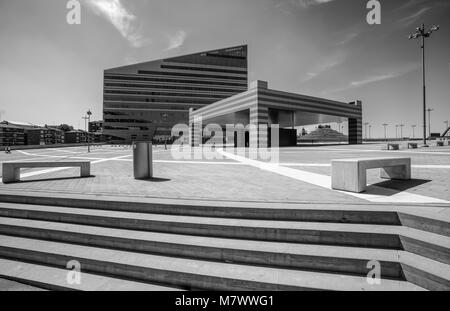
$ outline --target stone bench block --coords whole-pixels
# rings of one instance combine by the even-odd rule
[[[367,178],[366,170],[371,169],[380,168],[380,177],[386,179],[409,180],[411,179],[411,158],[372,158],[368,159],[354,159],[332,160],[332,189],[360,193],[366,191],[367,187]]]
[[[2,179],[3,183],[12,183],[20,181],[20,168],[45,168],[68,167],[80,167],[80,177],[89,177],[90,173],[91,163],[88,161],[78,161],[76,162],[17,162],[3,163],[3,168]]]

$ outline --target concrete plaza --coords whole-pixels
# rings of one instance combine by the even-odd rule
[[[448,176],[450,171],[450,147],[394,151],[382,150],[385,145],[371,144],[372,145],[350,146],[344,145],[289,148],[280,149],[279,168],[261,162],[262,166],[234,156],[235,149],[225,149],[220,160],[174,160],[170,151],[161,146],[154,147],[154,179],[146,181],[135,180],[133,176],[132,151],[129,147],[116,147],[106,146],[93,148],[90,154],[85,147],[15,151],[10,155],[0,153],[0,162],[17,161],[64,161],[87,160],[92,162],[92,178],[78,178],[77,169],[23,169],[21,175],[22,182],[15,184],[0,184],[0,192],[40,192],[74,194],[116,196],[231,201],[272,202],[349,203],[450,203],[450,185]],[[375,157],[412,157],[412,181],[388,181],[380,179],[376,170],[368,172],[369,189],[366,194],[354,195],[331,190],[327,182],[331,175],[331,160],[336,159]]]
[[[215,149],[216,160],[175,160],[170,151],[161,146],[154,146],[154,178],[149,180],[134,180],[132,149],[128,146],[110,146],[94,147],[89,154],[86,147],[63,148],[15,151],[11,154],[0,154],[0,162],[31,161],[91,161],[91,177],[80,178],[78,168],[49,168],[21,169],[21,183],[0,184],[0,275],[8,280],[0,280],[0,290],[37,290],[32,285],[47,289],[111,290],[184,290],[188,289],[230,290],[301,290],[305,289],[334,290],[448,290],[450,286],[450,191],[450,147],[433,147],[425,149],[386,151],[383,144],[355,145],[322,145],[279,149],[279,163],[255,160],[241,156],[236,149]],[[358,194],[331,190],[331,160],[374,157],[410,157],[412,161],[412,181],[388,181],[380,179],[377,170],[368,171],[368,192]],[[83,284],[78,286],[66,284],[66,262],[77,259],[83,266]],[[379,287],[369,284],[366,277],[368,262],[380,262],[382,282]]]

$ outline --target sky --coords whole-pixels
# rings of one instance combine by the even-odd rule
[[[404,135],[410,135],[412,125],[422,126],[422,112],[421,52],[419,40],[408,40],[408,36],[423,22],[427,25],[438,24],[442,28],[427,40],[427,68],[428,104],[432,110],[432,132],[443,132],[446,120],[450,120],[450,0],[381,0],[381,25],[369,25],[366,20],[367,0],[101,0],[81,0],[81,25],[68,25],[66,18],[68,12],[66,0],[0,0],[0,118],[37,124],[56,124],[67,123],[84,129],[83,117],[88,109],[92,110],[94,119],[102,119],[103,70],[128,64],[244,44],[249,45],[249,80],[267,80],[270,88],[347,102],[358,99],[363,101],[364,121],[372,124],[372,137],[384,137],[382,124],[389,123],[388,136],[395,137],[395,124],[404,124]]]

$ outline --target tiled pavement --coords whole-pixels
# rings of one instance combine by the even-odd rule
[[[11,155],[0,154],[0,162],[32,160],[55,161],[65,160],[69,157],[90,158],[94,163],[100,159],[122,157],[123,159],[93,164],[92,171],[93,177],[81,179],[75,177],[79,174],[76,169],[68,169],[24,178],[22,183],[6,185],[0,184],[0,190],[23,192],[30,191],[93,194],[148,197],[207,199],[241,201],[313,202],[334,202],[339,203],[364,202],[360,199],[313,185],[235,162],[228,159],[217,160],[215,165],[173,162],[170,152],[161,147],[155,147],[154,158],[155,179],[148,181],[136,181],[132,175],[131,149],[104,147],[87,154],[84,147],[53,150],[28,150],[24,153],[15,152]],[[411,157],[413,165],[419,165],[424,167],[413,167],[413,180],[409,182],[383,181],[378,178],[376,171],[369,171],[368,182],[372,184],[382,182],[381,186],[446,200],[450,200],[450,147],[435,148],[396,152],[381,151],[383,145],[365,145],[363,146],[329,146],[306,148],[286,148],[280,150],[280,162],[285,165],[294,164],[291,168],[331,176],[329,164],[332,159],[364,157],[379,157],[392,156]],[[320,166],[301,166],[301,164],[317,164]],[[445,167],[426,167],[440,165]],[[214,161],[200,160],[205,163]],[[38,169],[22,171],[31,172]]]

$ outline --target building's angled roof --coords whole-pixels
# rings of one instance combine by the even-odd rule
[[[109,69],[105,70],[105,73],[120,73],[124,74],[135,73],[139,70],[160,70],[163,63],[171,62],[176,63],[183,63],[202,64],[214,66],[241,67],[247,67],[247,59],[248,49],[247,45],[241,45],[220,49],[212,50],[168,58],[133,64]]]
[[[5,121],[4,121],[0,123],[0,128],[4,128],[17,129],[25,129],[22,127],[6,123]]]
[[[6,122],[11,125],[15,125],[21,127],[19,126],[26,127],[40,127],[36,125],[31,123],[26,122],[14,121],[3,121]]]

